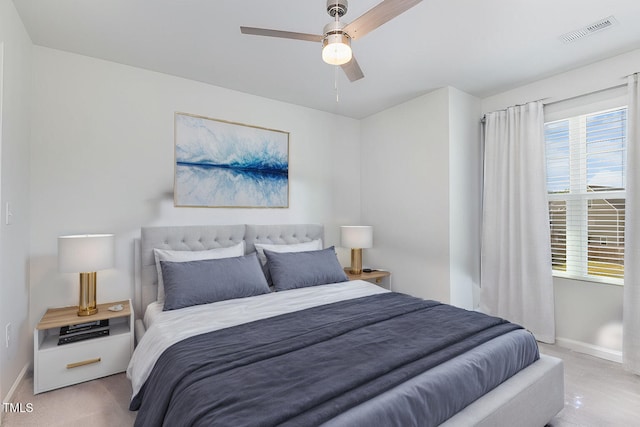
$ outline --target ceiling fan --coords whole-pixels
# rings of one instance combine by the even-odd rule
[[[361,79],[364,75],[351,50],[351,41],[360,38],[414,6],[422,0],[384,0],[347,25],[339,20],[346,14],[348,6],[348,0],[327,0],[327,13],[335,19],[324,27],[322,35],[293,32],[241,26],[241,33],[246,34],[275,37],[317,42],[323,42],[322,58],[325,62],[332,65],[340,65],[351,82]]]

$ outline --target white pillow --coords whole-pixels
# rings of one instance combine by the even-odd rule
[[[245,247],[244,241],[233,246],[200,251],[181,251],[160,249],[154,248],[154,253],[158,277],[158,291],[157,302],[164,303],[165,297],[164,288],[164,284],[162,276],[161,261],[177,262],[182,262],[236,257],[244,255]]]
[[[274,252],[282,253],[289,252],[303,252],[323,249],[322,241],[321,238],[307,242],[294,244],[269,244],[255,243],[254,245],[260,261],[263,266],[267,263],[267,259],[264,253],[264,249]]]

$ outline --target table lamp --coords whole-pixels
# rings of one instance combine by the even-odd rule
[[[341,246],[344,247],[351,248],[351,268],[349,272],[354,275],[358,275],[362,273],[362,248],[371,248],[373,241],[373,226],[341,226]]]
[[[96,294],[97,271],[106,269],[113,268],[115,263],[114,234],[95,234],[93,235],[71,235],[58,237],[58,266],[60,272],[69,273],[79,273],[80,285],[79,295],[78,316],[88,316],[97,313]]]

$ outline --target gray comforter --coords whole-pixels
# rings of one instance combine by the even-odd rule
[[[394,293],[386,293],[316,307],[189,338],[167,349],[158,360],[148,380],[132,401],[130,409],[139,410],[136,426],[184,425],[257,426],[286,425],[309,426],[318,425],[443,362],[455,357],[480,344],[520,327],[500,319],[434,302]],[[428,421],[426,425],[437,425],[479,397],[461,390],[455,390],[449,413]],[[525,367],[537,359],[537,353],[518,360],[516,371]]]

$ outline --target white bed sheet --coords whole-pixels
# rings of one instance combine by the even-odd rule
[[[365,281],[358,280],[270,293],[246,298],[229,300],[208,304],[189,307],[177,310],[164,311],[155,303],[150,304],[144,317],[147,330],[135,349],[127,370],[127,377],[131,380],[133,390],[132,397],[136,395],[150,374],[157,360],[165,349],[185,338],[250,322],[321,305],[390,291]]]

